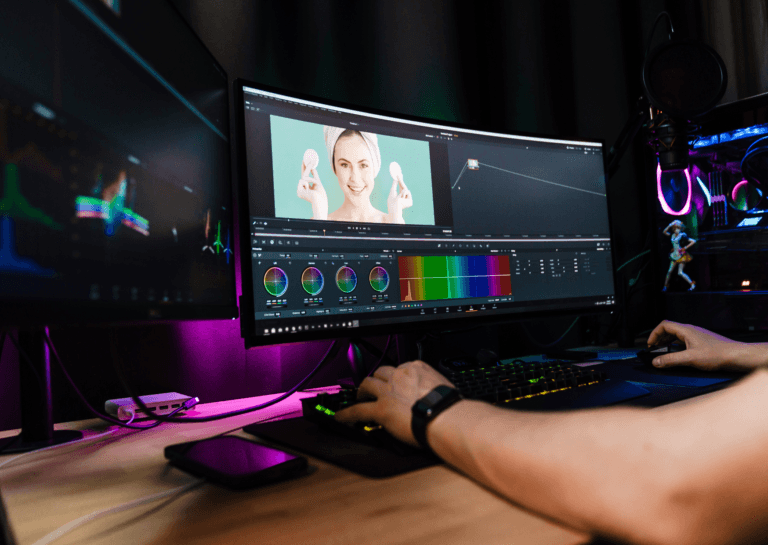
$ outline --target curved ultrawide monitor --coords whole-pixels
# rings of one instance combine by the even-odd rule
[[[236,317],[235,302],[227,75],[168,1],[122,2],[107,0],[27,0],[4,5],[0,28],[0,230],[0,323],[13,324]]]
[[[241,200],[243,295],[241,302],[242,333],[247,346],[344,336],[373,335],[424,328],[445,328],[543,315],[613,309],[615,301],[602,142],[492,132],[329,102],[240,81],[235,84]]]

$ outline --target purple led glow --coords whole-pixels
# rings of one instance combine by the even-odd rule
[[[745,180],[743,180],[737,184],[733,187],[732,194],[732,200],[735,202],[737,198],[738,189],[745,185],[749,183]]]
[[[661,170],[660,163],[657,163],[657,188],[658,198],[664,212],[670,215],[679,216],[687,214],[690,209],[692,190],[691,180],[688,167],[684,171],[686,176],[688,188],[687,200],[683,208],[679,211],[673,211],[665,200],[661,186]]]

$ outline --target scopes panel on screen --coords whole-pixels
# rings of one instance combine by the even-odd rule
[[[557,312],[614,305],[614,287],[602,143],[493,133],[317,102],[258,87],[242,81],[237,84],[242,180],[249,224],[243,234],[244,283],[243,332],[247,343],[259,344],[356,333],[339,330],[374,327],[401,329],[426,322],[437,328],[440,320],[486,316],[504,319],[519,313]]]
[[[114,319],[231,316],[235,314],[234,267],[228,132],[227,76],[168,2],[113,2],[93,0],[27,0],[7,6],[0,20],[0,188],[0,299],[7,310],[18,303],[44,321],[57,321],[52,308],[69,308],[68,316]]]

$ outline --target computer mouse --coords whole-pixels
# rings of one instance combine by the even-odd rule
[[[500,359],[497,353],[492,350],[488,349],[482,348],[477,353],[475,357],[479,366],[481,367],[494,366],[498,365],[499,359]]]
[[[639,351],[636,356],[644,365],[652,366],[653,359],[664,354],[683,351],[687,348],[685,344],[682,344],[677,341],[657,344]]]

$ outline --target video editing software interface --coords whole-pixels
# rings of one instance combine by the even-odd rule
[[[122,2],[78,0],[25,0],[5,9],[0,21],[0,148],[0,296],[5,300],[76,302],[94,307],[117,306],[135,309],[188,308],[235,305],[228,115],[227,76],[168,2]],[[156,310],[147,317],[163,317],[163,311]]]
[[[270,337],[327,329],[340,329],[469,316],[570,309],[614,304],[614,288],[602,143],[489,133],[397,118],[323,104],[262,90],[243,84],[244,147],[247,173],[256,336]]]

